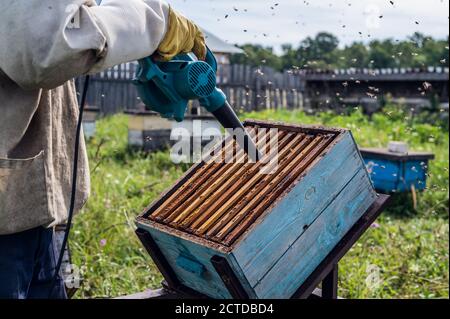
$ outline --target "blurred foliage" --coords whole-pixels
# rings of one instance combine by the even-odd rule
[[[448,194],[449,140],[448,131],[439,126],[421,123],[419,117],[412,118],[399,107],[390,105],[370,119],[357,109],[349,115],[337,115],[329,111],[312,116],[300,111],[283,110],[244,114],[241,118],[254,118],[308,124],[319,124],[351,129],[360,146],[384,147],[391,139],[408,141],[414,150],[434,151],[437,160],[431,161],[427,191],[417,194],[417,208],[413,206],[410,194],[397,197],[377,222],[377,226],[370,229],[340,263],[340,295],[349,298],[417,298],[448,297],[448,242],[449,231],[448,218]],[[176,165],[172,163],[168,151],[146,154],[127,149],[127,117],[121,114],[98,120],[96,136],[87,142],[91,172],[91,196],[87,204],[76,220],[70,240],[74,264],[79,266],[84,282],[76,298],[111,297],[134,293],[157,287],[163,279],[134,233],[134,218],[187,170],[188,164]]]
[[[273,48],[265,48],[260,45],[245,44],[241,47],[246,53],[232,56],[231,63],[248,64],[254,66],[266,65],[278,70],[285,70],[294,68],[321,69],[348,68],[400,68],[404,67],[423,68],[430,66],[449,66],[449,56],[448,39],[434,39],[421,33],[416,32],[406,40],[401,41],[390,39],[372,41],[366,45],[360,42],[355,42],[341,48],[337,37],[327,32],[320,32],[314,37],[308,37],[295,48],[291,45],[282,45],[282,55],[277,55],[273,52]]]
[[[245,54],[235,54],[231,56],[231,63],[236,64],[245,64],[250,65],[256,67],[266,65],[278,70],[281,70],[283,66],[280,57],[276,55],[271,47],[264,47],[261,45],[257,45],[247,44],[240,47],[244,50]]]

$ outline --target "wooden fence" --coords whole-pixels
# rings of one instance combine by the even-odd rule
[[[247,111],[282,108],[297,109],[303,107],[303,98],[302,93],[304,89],[303,81],[299,75],[287,71],[283,73],[278,72],[268,67],[259,68],[242,65],[220,65],[218,72],[218,85],[224,91],[233,107],[239,111]],[[120,112],[126,109],[137,109],[143,107],[132,81],[137,67],[137,63],[127,63],[115,67],[108,70],[92,76],[87,101],[89,106],[98,107],[101,113],[107,114]],[[80,92],[82,79],[77,79],[76,83]],[[201,113],[194,103],[195,114]]]
[[[281,108],[298,109],[303,107],[303,99],[304,83],[301,77],[296,74],[287,71],[283,73],[277,72],[268,67],[257,68],[243,65],[223,65],[219,67],[218,76],[218,84],[227,96],[231,103],[237,110],[250,111],[266,109],[276,109]]]
[[[97,107],[101,113],[108,114],[118,113],[126,109],[134,109],[141,103],[132,80],[135,74],[137,65],[136,63],[125,63],[127,64],[122,64],[92,76],[87,97],[87,104],[92,107]],[[81,86],[83,82],[82,78],[75,79],[78,92],[81,92]]]
[[[422,82],[430,82],[443,101],[448,103],[448,80],[449,72],[448,67],[413,69],[355,69],[333,70],[299,70],[278,72],[269,67],[254,67],[242,65],[220,65],[217,76],[218,85],[224,91],[233,107],[239,111],[248,111],[285,108],[292,109],[315,108],[314,100],[328,99],[337,92],[348,91],[342,92],[339,104],[346,104],[345,98],[353,98],[356,104],[360,104],[362,99],[367,97],[367,86],[376,86],[379,90],[381,95],[388,92],[394,97],[416,97],[411,92],[419,93],[416,88],[422,86]],[[91,77],[91,85],[87,99],[88,105],[99,108],[101,113],[116,113],[128,109],[139,109],[143,107],[142,103],[132,82],[137,68],[137,62],[119,65]],[[202,109],[195,103],[191,103],[190,114],[202,114]],[[359,91],[351,95],[351,85],[357,86]],[[335,108],[336,104],[330,103],[326,107]],[[77,79],[77,85],[80,91],[81,80]]]

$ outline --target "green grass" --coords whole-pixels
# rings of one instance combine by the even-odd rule
[[[377,222],[379,227],[372,227],[340,263],[340,295],[349,298],[429,298],[448,297],[449,230],[448,217],[448,153],[449,139],[447,130],[438,126],[418,123],[396,108],[392,107],[370,119],[358,112],[340,116],[330,113],[322,113],[315,116],[309,116],[301,112],[275,111],[245,114],[241,118],[268,119],[296,123],[318,124],[350,128],[361,146],[385,146],[389,140],[406,140],[414,150],[435,151],[437,158],[430,166],[429,189],[417,195],[417,204],[415,208],[411,196],[397,196],[390,207]],[[129,151],[127,147],[127,117],[122,114],[98,121],[96,137],[89,141],[88,147],[92,176],[92,195],[82,213],[77,217],[70,243],[75,264],[80,266],[85,282],[76,297],[112,297],[141,291],[151,287],[157,287],[162,278],[134,235],[134,218],[187,169],[187,165],[174,165],[170,160],[168,153],[163,152],[147,155]]]
[[[134,217],[139,213],[185,171],[186,167],[173,165],[167,153],[157,153],[149,156],[131,152],[127,148],[127,118],[122,115],[100,120],[97,125],[97,134],[88,144],[91,174],[91,197],[82,213],[77,217],[71,237],[70,245],[73,252],[73,262],[80,267],[85,282],[77,297],[97,297],[118,296],[157,286],[161,280],[161,276],[155,268],[134,234]]]

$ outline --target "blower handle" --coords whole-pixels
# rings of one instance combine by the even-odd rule
[[[214,55],[211,50],[207,47],[207,52],[205,60],[205,62],[209,64],[214,71],[215,72],[217,73],[218,68],[217,61]]]
[[[204,63],[205,62],[215,71],[213,72],[217,72],[218,66],[217,61],[212,51],[207,47],[206,46],[207,50],[207,51]],[[180,61],[193,62],[199,60],[197,56],[195,60],[193,57],[196,54],[192,53],[182,53],[177,55],[171,60],[172,61]],[[156,60],[152,57],[150,57],[148,62],[146,63],[150,63],[150,66],[156,66],[160,72],[164,72],[162,71],[161,70],[160,65],[166,63],[171,61],[159,61]]]

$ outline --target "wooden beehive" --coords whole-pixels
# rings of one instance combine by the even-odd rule
[[[364,160],[368,168],[369,173],[376,190],[383,193],[390,194],[388,193],[410,192],[416,190],[426,190],[429,161],[435,158],[434,154],[427,152],[409,152],[404,154],[391,152],[387,149],[371,148],[365,148],[360,150]]]
[[[252,298],[289,298],[376,199],[376,195],[353,137],[348,130],[288,125],[257,121],[246,121],[245,125],[260,147],[264,145],[268,148],[278,144],[278,164],[274,174],[262,174],[261,168],[268,163],[226,163],[213,160],[194,165],[178,182],[150,206],[137,220],[138,228],[149,233],[182,284],[210,297],[221,298],[231,298],[230,292],[211,261],[216,256],[226,260],[248,296]],[[245,154],[236,147],[234,141],[224,142],[223,153],[230,148],[235,149],[235,159],[246,158]],[[279,130],[275,135],[266,130],[274,128]]]
[[[189,146],[191,150],[194,150],[194,143],[205,146],[211,142],[214,137],[207,133],[215,130],[221,133],[221,127],[219,122],[212,116],[186,115],[184,120],[179,123],[173,120],[162,118],[158,113],[150,111],[134,110],[125,110],[124,113],[128,115],[129,119],[128,124],[128,143],[131,148],[138,149],[147,152],[151,152],[168,149],[175,144],[181,141],[180,133],[190,135],[187,141],[183,140]]]
[[[128,131],[128,144],[131,148],[135,148],[147,152],[152,152],[169,148],[172,144],[170,137],[171,133],[172,121],[163,118],[157,113],[149,111],[133,110],[127,110],[123,112],[129,116]]]
[[[89,139],[93,137],[95,135],[96,131],[96,121],[98,117],[100,110],[96,107],[86,107],[84,110],[83,117],[83,121],[82,123],[83,127],[83,131],[85,138]]]

